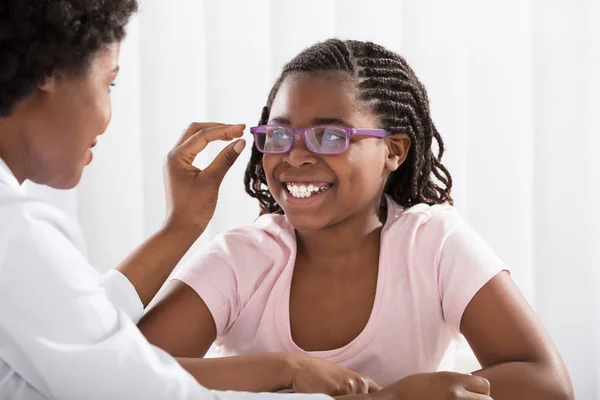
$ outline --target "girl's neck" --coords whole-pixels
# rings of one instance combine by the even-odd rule
[[[348,261],[353,260],[359,261],[371,251],[379,251],[381,230],[384,226],[387,215],[386,207],[370,207],[365,212],[355,215],[329,227],[315,231],[296,231],[298,251],[298,256],[304,258],[309,264],[318,265],[321,269],[325,266],[337,269],[341,265],[349,265]]]

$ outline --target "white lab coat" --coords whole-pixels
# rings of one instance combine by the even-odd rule
[[[26,196],[16,179],[0,158],[0,400],[26,400],[49,399],[73,400],[216,399],[228,400],[279,399],[317,400],[329,397],[313,395],[259,394],[211,391],[201,386],[167,353],[149,344],[137,328],[136,323],[143,311],[142,304],[133,286],[120,272],[112,271],[102,276],[90,266],[81,252],[82,236],[76,225],[64,214],[43,202]]]

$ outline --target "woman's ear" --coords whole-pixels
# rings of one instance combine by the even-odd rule
[[[38,83],[37,87],[40,91],[45,92],[51,92],[55,90],[56,89],[57,81],[58,78],[55,72],[52,75],[45,77]]]
[[[411,146],[411,141],[408,135],[400,133],[389,135],[385,140],[388,147],[388,156],[386,162],[386,169],[390,172],[397,170],[403,163],[405,161]]]

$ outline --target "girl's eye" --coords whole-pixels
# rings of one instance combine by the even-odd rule
[[[277,129],[271,132],[271,138],[275,140],[284,140],[288,139],[289,135],[287,131],[283,129]]]
[[[326,130],[323,135],[323,139],[327,141],[332,141],[345,140],[345,134],[337,131],[330,130]]]

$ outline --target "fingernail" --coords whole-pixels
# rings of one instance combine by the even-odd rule
[[[243,129],[245,126],[245,124],[235,124],[231,126],[236,127],[238,127]]]
[[[234,151],[235,151],[239,154],[245,147],[245,140],[241,139],[236,142],[233,147]]]

